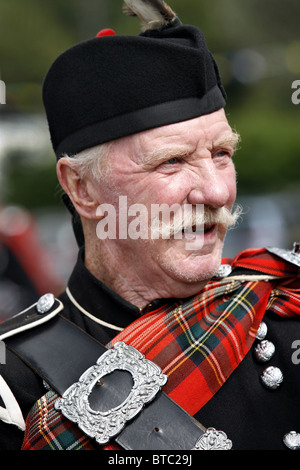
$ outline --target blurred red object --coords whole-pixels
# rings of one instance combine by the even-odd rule
[[[28,292],[31,291],[30,297],[36,301],[38,297],[48,292],[58,295],[64,288],[64,284],[57,272],[53,261],[45,248],[41,243],[36,222],[31,214],[19,207],[9,207],[0,209],[0,248],[10,254],[6,258],[13,259],[14,268],[10,267],[9,274],[5,279],[5,272],[0,268],[2,280],[8,281],[9,276],[10,283],[20,287]],[[1,312],[1,304],[0,306],[0,320],[9,315],[7,312]],[[23,281],[21,281],[20,271],[23,271]],[[1,286],[8,286],[7,282]],[[6,293],[6,299],[8,294]]]

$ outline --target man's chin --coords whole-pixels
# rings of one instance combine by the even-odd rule
[[[185,259],[183,258],[177,260],[173,259],[165,260],[162,266],[165,272],[174,281],[174,285],[180,286],[190,292],[188,295],[198,292],[209,280],[215,276],[219,268],[221,260],[221,249],[216,252],[203,254],[190,253]]]

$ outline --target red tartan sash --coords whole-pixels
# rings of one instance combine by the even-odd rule
[[[169,307],[163,307],[144,315],[116,336],[108,346],[112,346],[116,341],[122,341],[133,346],[155,363],[160,366],[164,374],[168,375],[168,381],[162,390],[189,413],[193,415],[202,408],[219,389],[238,366],[250,349],[255,339],[258,328],[266,311],[271,311],[279,315],[288,317],[300,315],[300,270],[295,266],[274,257],[263,250],[246,250],[232,261],[232,266],[257,270],[259,275],[263,273],[281,277],[267,282],[247,280],[227,279],[209,282],[200,294],[188,300]],[[54,407],[54,403],[58,396],[53,392],[49,392],[36,403],[27,418],[25,435],[22,450],[85,450],[118,449],[113,443],[104,447],[98,445],[82,433],[77,426],[66,419]],[[210,426],[214,423],[204,423]]]

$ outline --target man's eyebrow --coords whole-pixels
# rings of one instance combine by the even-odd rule
[[[228,147],[228,146],[232,147],[234,151],[236,151],[241,140],[239,134],[235,132],[233,132],[217,140],[213,143],[213,147],[215,148],[220,147]]]
[[[174,147],[164,147],[156,148],[148,152],[142,156],[141,160],[141,164],[145,169],[149,169],[157,167],[160,164],[172,158],[183,158],[191,154],[195,150],[188,146],[178,146]],[[235,152],[238,147],[240,141],[240,137],[238,133],[234,132],[227,134],[214,142],[213,143],[213,148],[222,147],[232,147]]]

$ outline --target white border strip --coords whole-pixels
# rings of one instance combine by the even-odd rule
[[[42,324],[45,323],[52,318],[57,315],[57,313],[61,311],[64,307],[62,303],[62,302],[57,299],[55,299],[59,302],[59,306],[53,311],[50,314],[46,315],[41,314],[40,319],[23,326],[14,329],[7,332],[0,336],[0,340],[3,340],[14,335],[19,333],[30,329],[34,327]],[[38,303],[34,304],[30,307],[19,314],[24,313],[29,310],[36,305]]]
[[[68,287],[66,288],[66,292],[68,296],[71,301],[82,313],[90,318],[97,323],[108,328],[118,331],[123,331],[123,328],[119,327],[116,326],[106,322],[94,316],[87,311],[75,300]]]
[[[242,275],[236,275],[225,277],[219,280],[237,280],[242,282],[247,281],[254,281],[252,282],[259,281],[266,281],[280,279],[282,278],[280,276],[264,275],[246,275],[240,274]]]
[[[0,420],[8,424],[12,424],[17,426],[21,431],[25,431],[26,425],[19,405],[17,401],[9,387],[0,374],[0,395],[2,398],[6,408],[0,406]]]

